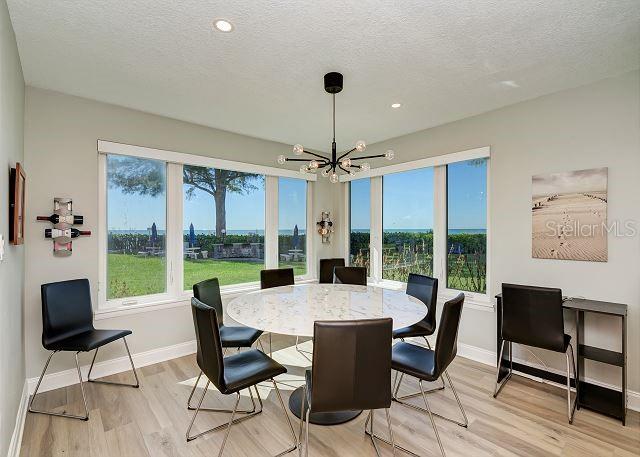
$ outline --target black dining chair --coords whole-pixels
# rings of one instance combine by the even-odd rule
[[[428,414],[443,457],[445,453],[435,422],[434,415],[466,428],[468,424],[467,417],[447,370],[457,353],[457,340],[461,315],[465,296],[462,292],[458,296],[448,301],[444,304],[434,350],[404,342],[399,342],[392,347],[392,368],[411,377],[417,378],[425,408],[408,403],[400,403],[403,405]],[[446,377],[457,403],[463,418],[463,423],[439,414],[432,412],[422,382],[434,382],[443,375]],[[414,455],[417,454],[400,447],[396,446]],[[377,439],[385,440],[376,436]]]
[[[501,332],[502,340],[498,360],[502,361],[505,343],[509,342],[509,350],[510,366],[508,374],[502,382],[498,382],[501,366],[498,364],[494,399],[498,394],[513,374],[512,348],[513,343],[544,349],[564,354],[566,358],[566,365],[567,415],[569,423],[572,424],[577,401],[577,394],[572,407],[571,400],[571,387],[570,358],[573,369],[574,379],[577,387],[576,370],[571,337],[564,332],[563,301],[561,289],[502,283],[502,323]]]
[[[344,258],[329,258],[327,259],[320,259],[319,278],[319,284],[333,283],[334,275],[334,267],[345,267],[345,262]]]
[[[305,371],[304,401],[301,402],[300,426],[300,452],[302,448],[303,425],[305,425],[305,453],[308,457],[310,413],[361,410],[370,410],[365,428],[369,425],[373,431],[374,409],[385,409],[387,422],[392,446],[394,442],[389,410],[391,403],[391,360],[392,318],[379,319],[340,321],[315,321],[314,328],[313,370]],[[371,431],[371,439],[377,453],[379,453]]]
[[[294,285],[295,281],[293,268],[283,268],[279,269],[265,269],[260,271],[260,281],[261,289],[265,289],[290,285]]]
[[[334,278],[333,280],[334,284],[345,284],[358,285],[367,286],[367,272],[366,267],[334,267]]]
[[[261,289],[266,289],[285,286],[294,285],[295,283],[294,272],[293,268],[282,268],[280,269],[263,269],[260,273],[260,281]],[[272,356],[272,336],[270,332],[269,335],[270,356]],[[296,350],[301,351],[298,347],[298,338],[296,338]]]
[[[393,339],[400,339],[403,341],[407,338],[423,338],[428,348],[431,349],[431,345],[427,338],[435,333],[436,325],[436,312],[438,293],[438,279],[423,275],[410,273],[408,277],[406,292],[407,294],[416,298],[423,302],[427,308],[427,313],[424,319],[413,325],[399,329],[393,331]],[[421,392],[398,397],[398,392],[400,388],[404,375],[400,375],[399,381],[394,383],[395,387],[394,392],[394,399],[400,401],[421,395]],[[426,392],[432,392],[445,389],[444,378],[442,381],[443,385]]]
[[[262,344],[259,339],[263,332],[259,330],[247,327],[228,326],[224,325],[224,314],[218,278],[213,278],[199,282],[193,285],[193,293],[195,298],[214,309],[216,313],[219,325],[219,331],[223,350],[227,348],[250,348],[257,340],[263,350]],[[202,375],[202,370],[200,372],[187,401],[187,407],[191,410],[196,409],[190,404]],[[221,412],[225,412],[228,410],[223,410],[207,408],[200,408],[204,410]],[[201,355],[198,350],[195,358],[200,359]]]
[[[232,425],[236,424],[262,413],[263,405],[257,385],[262,382],[271,380],[281,407],[288,423],[294,445],[277,455],[281,456],[297,448],[297,439],[278,387],[274,380],[276,376],[286,373],[287,369],[262,352],[256,349],[252,349],[224,357],[216,311],[196,298],[192,298],[191,305],[196,337],[198,352],[201,356],[197,361],[199,367],[206,377],[207,382],[186,432],[186,440],[191,441],[205,434],[226,428],[226,433],[219,451],[218,456],[222,456]],[[202,404],[211,382],[223,395],[236,395],[236,400],[228,423],[191,435],[191,430],[198,414],[202,408]],[[261,409],[239,418],[235,418],[242,390],[248,390],[252,401],[253,397],[252,388],[255,390]]]
[[[85,420],[89,420],[89,413],[78,358],[79,353],[95,350],[87,377],[88,382],[119,385],[139,388],[139,381],[125,336],[133,334],[130,330],[117,330],[95,329],[93,325],[93,314],[91,300],[90,287],[88,279],[77,279],[51,283],[41,285],[42,319],[43,324],[42,339],[42,345],[46,350],[51,351],[29,403],[28,412]],[[34,409],[33,405],[41,383],[52,358],[58,352],[75,352],[75,359],[85,411],[85,416],[74,415],[63,412],[54,412]],[[135,380],[134,384],[121,383],[110,381],[91,379],[91,374],[99,348],[118,339],[123,340]]]

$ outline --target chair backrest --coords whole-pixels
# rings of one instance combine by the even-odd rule
[[[436,313],[438,290],[438,282],[437,278],[433,278],[428,276],[410,273],[408,277],[406,293],[420,300],[427,306],[428,310],[427,314],[423,320],[427,324],[434,329],[436,325]]]
[[[345,266],[344,258],[331,258],[329,259],[320,259],[319,279],[319,283],[333,283],[334,273],[334,267],[341,267]]]
[[[51,283],[41,285],[42,319],[43,324],[42,343],[45,349],[49,349],[49,345],[58,341],[84,332],[94,330],[90,288],[88,279],[77,279]]]
[[[501,331],[503,339],[516,343],[537,347],[559,352],[564,352],[564,327],[561,289],[530,286],[502,283],[502,326]]]
[[[197,347],[197,362],[201,370],[214,385],[223,393],[226,389],[224,378],[223,350],[220,338],[219,325],[215,309],[203,303],[195,297],[191,301],[191,305],[196,337]]]
[[[334,284],[340,284],[367,285],[367,272],[366,267],[334,267],[334,276],[333,280]]]
[[[392,318],[343,321],[316,321],[314,325],[314,334],[311,406],[312,411],[324,412],[350,410],[388,408],[391,403],[391,364]]]
[[[266,289],[276,287],[291,285],[295,284],[293,268],[284,268],[280,269],[269,269],[261,270],[260,277],[261,289]]]
[[[224,315],[220,290],[219,282],[218,278],[213,278],[199,282],[193,285],[193,291],[194,297],[203,303],[215,309],[217,316],[218,323],[222,325],[224,321]]]
[[[437,335],[435,350],[435,368],[434,377],[440,377],[454,359],[457,353],[457,340],[461,315],[465,297],[464,293],[459,293],[456,297],[444,303]]]

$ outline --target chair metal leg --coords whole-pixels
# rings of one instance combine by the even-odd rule
[[[208,379],[189,426],[185,434],[187,442],[191,441],[207,433],[218,431],[224,428],[227,428],[227,433],[221,449],[219,455],[222,455],[222,453],[231,425],[239,423],[244,421],[261,413],[263,408],[262,400],[257,389],[254,385],[258,398],[260,406],[260,410],[254,412],[246,415],[240,418],[234,419],[240,399],[240,392],[236,393],[237,397],[233,410],[231,412],[231,418],[229,422],[212,428],[199,433],[195,435],[189,435],[198,413],[202,410],[201,406],[208,389],[210,382]],[[250,394],[252,395],[250,389],[249,387]]]
[[[448,421],[456,424],[467,429],[468,425],[468,420],[465,412],[451,379],[446,370],[445,369],[444,374],[450,386],[459,407],[462,416],[464,421],[462,422],[453,419],[437,413],[433,412],[432,415]],[[416,405],[403,401],[400,399],[393,399],[397,402],[404,406],[417,410],[423,413],[429,413],[426,409]],[[423,394],[427,394],[434,391],[425,391],[422,385],[423,381],[418,380],[421,387],[421,391],[418,395],[422,396]]]
[[[509,342],[510,362],[510,366],[508,375],[503,379],[501,383],[499,382],[500,372],[505,343],[506,341],[502,339],[499,355],[497,366],[496,380],[496,384],[494,390],[493,397],[496,398],[499,393],[507,382],[511,377],[513,372],[512,349],[512,344],[513,343]]]
[[[289,453],[293,451],[297,448],[297,438],[292,424],[278,387],[274,379],[271,379],[277,395],[280,405],[287,420],[289,427],[293,440],[293,445],[275,456],[275,457],[279,457]]]
[[[307,409],[306,418],[306,437],[305,442],[306,440],[305,451],[305,457],[308,457],[309,449],[309,438],[310,418],[310,412],[311,408],[310,407]]]
[[[304,409],[306,397],[306,386],[303,386],[303,392],[300,410],[299,423],[298,447],[299,453],[299,457],[302,457],[302,437],[304,429],[303,427],[305,415],[304,414]]]
[[[125,337],[123,337],[124,344],[129,358],[133,374],[134,374],[135,382],[134,384],[116,382],[112,381],[101,380],[91,379],[91,373],[95,362],[99,347],[95,350],[90,367],[87,380],[89,382],[105,384],[125,386],[131,386],[129,387],[139,388],[139,381],[133,360]]]
[[[375,449],[379,456],[378,448],[375,443],[375,439],[386,444],[392,446],[392,450],[394,457],[396,449],[398,449],[406,453],[415,457],[421,457],[420,455],[413,452],[395,443],[395,441],[391,425],[390,415],[388,409],[386,409],[387,421],[388,426],[389,430],[390,440],[388,440],[378,435],[373,432],[373,414],[372,410],[368,415],[365,424],[365,434],[369,436],[373,443]]]
[[[200,380],[203,373],[201,370],[197,379],[192,389],[187,401],[187,410],[194,410],[197,408],[193,406],[192,407],[191,402],[192,398],[195,392]],[[250,397],[252,404],[252,410],[237,410],[236,413],[239,414],[250,414],[256,411],[256,406],[255,401],[251,389],[249,389]],[[229,409],[222,409],[201,407],[200,411],[216,412],[221,413],[230,413],[233,411]]]
[[[567,368],[567,412],[568,416],[569,424],[573,423],[576,405],[577,405],[579,380],[577,379],[576,372],[575,362],[573,352],[573,348],[570,343],[566,354]],[[571,359],[576,386],[576,397],[572,407],[571,402],[570,373],[569,356]]]
[[[419,385],[421,390],[426,409],[427,409],[433,429],[443,457],[446,456],[444,448],[439,435],[435,421],[426,396],[422,385],[422,381],[419,381]]]
[[[65,413],[48,412],[50,411],[38,410],[33,408],[33,404],[46,371],[53,356],[57,351],[52,351],[46,362],[33,394],[29,403],[28,411],[34,413],[43,414],[87,421],[89,418],[89,413],[85,394],[83,384],[78,358],[78,352],[75,353],[75,358],[77,371],[79,378],[80,385],[85,411],[85,416],[74,415]]]
[[[299,345],[299,338],[300,337],[296,336],[295,348],[298,353],[299,353],[309,361],[311,361],[307,354],[312,355],[312,352],[304,350],[299,348],[298,343]]]

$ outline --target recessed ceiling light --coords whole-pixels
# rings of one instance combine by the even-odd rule
[[[402,106],[401,103],[394,103],[390,106],[395,109],[402,107],[400,106]]]
[[[231,32],[233,29],[233,25],[228,21],[224,19],[218,19],[214,20],[214,26],[218,31],[225,32]]]

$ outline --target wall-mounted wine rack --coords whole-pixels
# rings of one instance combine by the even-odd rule
[[[53,256],[66,257],[72,255],[72,239],[82,236],[90,236],[92,231],[83,230],[79,230],[73,225],[82,225],[84,221],[83,216],[73,214],[72,205],[72,200],[67,198],[54,198],[54,210],[52,216],[38,216],[37,221],[47,221],[53,223],[53,228],[49,228],[45,229],[45,238],[53,240]]]

